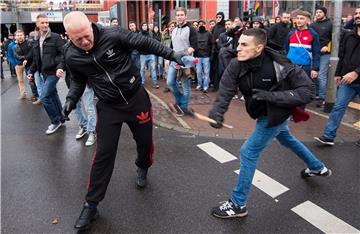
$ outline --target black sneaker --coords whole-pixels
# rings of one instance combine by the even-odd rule
[[[147,182],[147,174],[148,170],[147,169],[143,169],[139,167],[138,166],[137,173],[136,183],[139,189],[140,188],[144,188],[146,186]]]
[[[314,139],[321,143],[325,145],[333,146],[334,144],[334,140],[329,139],[324,136],[320,136],[322,137],[314,137]]]
[[[324,166],[320,171],[315,171],[311,170],[308,168],[302,170],[301,172],[301,176],[304,178],[318,176],[322,176],[326,177],[331,176],[332,172],[332,171]]]
[[[86,203],[85,203],[81,212],[81,213],[74,226],[75,229],[80,230],[84,230],[89,229],[91,222],[97,219],[99,215],[97,208],[90,208],[90,206]]]
[[[239,207],[232,202],[230,198],[229,200],[223,203],[218,207],[214,207],[211,211],[212,215],[216,217],[225,219],[228,218],[243,217],[247,216],[248,212],[247,211],[246,206]]]

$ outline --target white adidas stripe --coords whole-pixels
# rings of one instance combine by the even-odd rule
[[[200,149],[207,153],[207,154],[221,163],[224,163],[238,159],[235,156],[223,149],[212,142],[208,142],[206,143],[205,143],[197,145]]]
[[[360,233],[360,231],[330,213],[313,203],[309,201],[305,201],[299,205],[291,209],[291,210],[323,232],[326,233],[344,233],[348,234],[353,233]]]
[[[274,198],[284,193],[290,189],[270,177],[258,170],[256,170],[254,176],[252,183],[255,186],[273,198]],[[240,170],[237,170],[233,172],[237,173],[235,174],[239,174]]]

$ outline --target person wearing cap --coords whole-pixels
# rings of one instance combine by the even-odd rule
[[[323,107],[326,94],[326,87],[328,75],[331,49],[332,31],[332,23],[328,17],[327,19],[327,8],[320,6],[316,10],[315,15],[316,21],[309,26],[318,33],[320,42],[320,50],[321,54],[320,59],[319,74],[316,80],[316,92],[319,99],[316,105],[318,107]]]
[[[250,26],[250,28],[257,28],[264,29],[264,25],[263,23],[264,21],[262,17],[254,17],[254,18],[251,23]]]

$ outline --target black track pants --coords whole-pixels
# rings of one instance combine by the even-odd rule
[[[132,132],[134,140],[136,141],[138,155],[135,163],[138,167],[146,169],[150,167],[152,163],[152,156],[154,151],[153,138],[153,119],[150,99],[146,91],[142,87],[128,104],[107,104],[99,101],[97,105],[98,122],[97,123],[97,147],[92,162],[90,177],[87,184],[88,192],[86,196],[86,201],[96,202],[100,202],[104,197],[113,171],[122,124],[127,123]]]

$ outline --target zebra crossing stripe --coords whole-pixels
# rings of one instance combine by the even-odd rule
[[[255,186],[273,198],[274,198],[284,193],[290,189],[270,177],[258,170],[256,170],[254,176],[252,183]],[[235,174],[239,174],[240,170],[237,170],[233,172],[237,173]]]
[[[360,234],[360,231],[328,212],[310,201],[305,201],[297,206],[291,209],[291,210],[323,232],[326,233],[345,233],[349,234],[354,233]]]
[[[221,163],[224,163],[235,160],[238,158],[233,155],[220,147],[212,142],[208,142],[206,143],[205,143],[197,145],[199,148],[205,152],[210,156]]]

